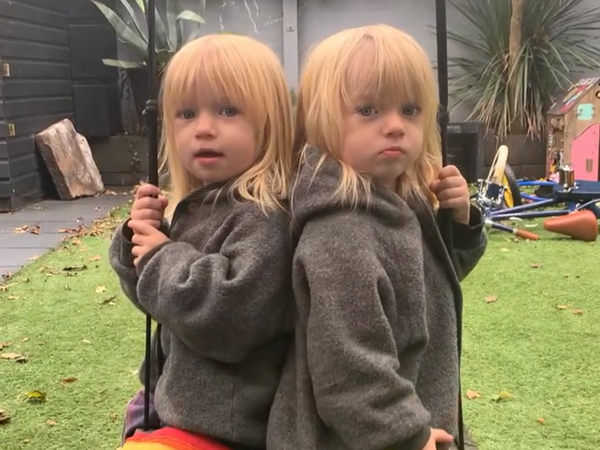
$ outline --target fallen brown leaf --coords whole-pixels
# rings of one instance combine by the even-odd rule
[[[89,258],[90,263],[91,262],[98,261],[102,259],[103,258],[99,255],[96,255]]]
[[[85,339],[81,341],[83,342],[82,343],[90,345],[91,343],[89,340]]]
[[[565,305],[557,305],[556,308],[560,310],[565,310],[569,308]]]
[[[546,424],[545,423],[545,419],[543,418],[538,418],[537,421],[539,423],[542,425]]]
[[[21,341],[21,342],[25,342],[29,341],[29,338],[28,337],[24,337]]]
[[[114,306],[115,304],[114,300],[116,297],[116,295],[115,295],[106,299],[101,302],[101,305],[107,305]]]
[[[19,363],[25,363],[28,361],[28,357],[25,356],[17,353],[6,352],[8,353],[4,353],[0,354],[0,358],[13,361]]]
[[[9,286],[5,285],[0,285],[0,292],[5,292],[7,291]]]
[[[481,397],[481,395],[479,392],[471,390],[467,390],[467,394],[466,392],[467,398],[469,398],[471,400]]]
[[[9,411],[3,410],[5,409],[0,409],[0,426],[9,422],[11,418],[8,412]]]
[[[11,295],[7,296],[7,299],[10,300],[18,300],[19,298],[19,296],[16,296]]]
[[[78,378],[74,377],[66,377],[61,380],[62,383],[67,384],[72,383],[78,380]]]
[[[85,265],[76,265],[72,266],[69,266],[63,267],[63,271],[71,272],[75,272],[82,271],[87,269],[87,266]]]
[[[10,280],[12,278],[13,274],[10,272],[4,272],[6,273],[2,274],[2,278],[5,280]]]
[[[114,413],[114,412],[109,415],[109,416],[112,421],[116,421],[118,418],[118,413]]]
[[[28,225],[23,225],[23,226],[15,228],[14,233],[16,234],[20,234],[25,233],[28,231],[29,227]]]
[[[41,227],[39,225],[35,225],[30,231],[31,234],[39,235],[41,232]]]
[[[530,265],[530,267],[535,269],[540,268],[543,266],[541,263],[534,263]]]
[[[583,315],[584,313],[584,311],[579,309],[576,309],[572,310],[572,312],[574,315]]]
[[[0,342],[0,350],[4,350],[3,349],[11,346],[14,344],[11,342]]]
[[[96,293],[102,293],[106,292],[106,287],[104,286],[97,286],[95,290]]]
[[[498,297],[494,295],[490,295],[485,297],[485,302],[488,303],[492,303],[497,301]]]
[[[53,426],[57,425],[57,422],[53,420],[50,419],[46,421],[46,424],[49,426]]]

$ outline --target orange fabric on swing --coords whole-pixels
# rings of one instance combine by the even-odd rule
[[[165,427],[158,430],[146,433],[140,431],[133,436],[127,439],[125,443],[120,450],[230,450],[229,448],[218,442],[213,439],[181,430],[169,427]]]

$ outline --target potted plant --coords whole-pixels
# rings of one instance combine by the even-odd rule
[[[148,52],[148,30],[145,13],[145,0],[116,0],[114,10],[99,0],[90,0],[100,11],[115,30],[118,40],[125,45],[125,51],[129,54],[127,58],[121,59],[103,59],[104,64],[125,70],[130,80],[137,112],[141,113],[148,97],[146,63]],[[195,0],[195,11],[183,8],[180,0],[166,0],[165,5],[165,13],[162,17],[157,6],[155,15],[156,21],[155,47],[157,66],[157,77],[159,81],[165,66],[173,55],[184,44],[198,35],[200,26],[205,22],[202,16],[206,6],[206,0]]]
[[[518,161],[523,165],[535,164],[537,169],[532,173],[519,175],[544,176],[546,123],[545,115],[558,93],[571,86],[578,77],[577,72],[585,69],[600,70],[600,41],[594,41],[589,34],[600,31],[600,7],[585,7],[586,0],[463,0],[459,3],[449,0],[463,20],[459,32],[449,32],[448,37],[458,48],[460,55],[449,58],[450,80],[450,91],[455,101],[454,108],[462,107],[470,112],[469,118],[485,123],[494,137],[486,153],[492,157],[500,143],[509,145],[512,162]]]

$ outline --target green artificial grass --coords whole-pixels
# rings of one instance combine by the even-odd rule
[[[466,421],[473,437],[481,450],[588,450],[600,447],[600,302],[600,248],[599,244],[576,241],[545,232],[540,220],[537,227],[528,229],[540,234],[542,239],[536,242],[517,240],[506,232],[492,231],[486,255],[463,284],[465,299],[464,317],[463,392],[471,391],[472,400],[464,399]]]
[[[109,227],[99,225],[98,230],[103,232],[103,237],[85,236],[73,239],[71,243],[45,255],[4,283],[5,292],[0,292],[0,342],[13,344],[0,350],[0,354],[14,353],[28,358],[27,362],[0,358],[0,406],[11,419],[0,426],[0,446],[1,450],[34,449],[38,450],[115,449],[118,445],[126,402],[139,387],[137,371],[143,355],[144,317],[120,292],[120,287],[107,262]],[[45,394],[47,400],[41,404],[24,401],[27,396],[37,390]]]
[[[596,243],[582,243],[540,231],[543,239],[534,243],[518,240],[506,232],[491,231],[489,248],[481,262],[463,283],[465,297],[463,370],[463,392],[477,398],[464,400],[466,423],[480,450],[588,450],[600,447],[600,310],[598,299],[600,288],[600,246]],[[27,363],[0,358],[0,406],[12,419],[0,425],[0,449],[5,450],[28,449],[34,450],[115,449],[118,445],[126,403],[139,387],[137,370],[143,354],[144,317],[121,293],[117,280],[108,265],[107,254],[111,226],[100,236],[86,236],[37,260],[5,283],[6,290],[0,293],[0,342],[13,342],[1,352],[27,356]],[[24,401],[25,396],[35,390],[46,393],[46,402],[37,404]],[[79,269],[82,264],[87,269],[66,271],[65,267]],[[123,209],[113,219],[121,220]],[[539,232],[539,226],[530,230]]]

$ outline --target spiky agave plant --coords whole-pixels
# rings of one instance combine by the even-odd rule
[[[145,0],[119,0],[121,14],[100,1],[90,0],[101,12],[114,29],[119,40],[130,45],[134,53],[132,60],[126,60],[103,59],[104,64],[125,69],[131,69],[145,66],[148,52],[148,30],[145,18]],[[200,14],[189,9],[184,10],[179,0],[165,0],[166,12],[166,21],[155,8],[156,26],[156,42],[157,68],[159,72],[178,49],[197,33],[199,26],[205,22]],[[196,10],[203,14],[206,6],[206,0],[196,0]],[[191,31],[185,34],[184,22],[195,24]]]
[[[482,121],[500,136],[523,132],[538,137],[543,135],[545,126],[545,113],[553,101],[553,96],[570,85],[577,77],[576,72],[585,69],[600,70],[600,40],[593,37],[600,37],[600,6],[585,7],[586,0],[525,0],[522,21],[522,40],[519,54],[514,64],[509,64],[509,47],[511,12],[511,0],[463,0],[459,3],[449,0],[464,20],[460,32],[448,32],[448,38],[460,48],[460,56],[449,58],[450,74],[450,91],[456,102],[455,107],[462,105],[470,111],[469,119]],[[511,82],[514,89],[508,89]]]

